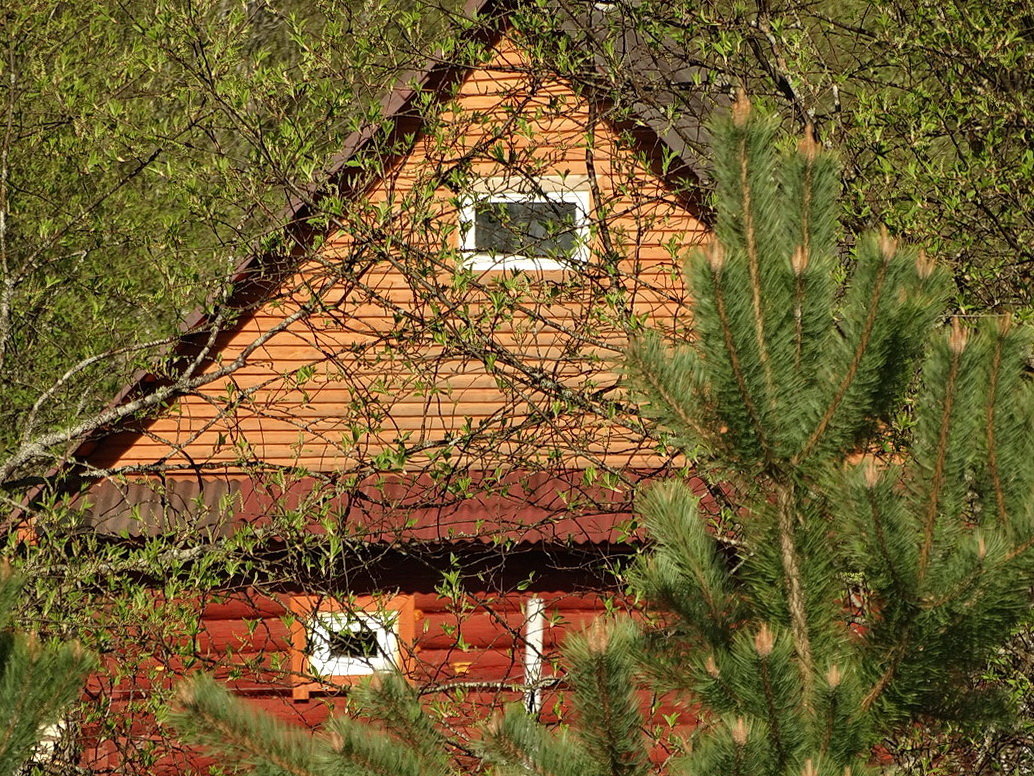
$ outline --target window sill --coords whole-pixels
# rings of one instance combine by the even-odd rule
[[[507,271],[511,270],[522,271],[577,271],[585,263],[581,258],[563,259],[539,258],[520,256],[499,256],[487,254],[467,254],[462,261],[461,268],[477,272],[490,271]]]

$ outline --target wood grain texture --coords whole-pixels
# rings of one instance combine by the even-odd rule
[[[454,461],[500,466],[529,454],[590,465],[653,466],[662,461],[647,441],[636,441],[620,418],[599,417],[594,407],[559,406],[556,385],[575,394],[619,397],[613,361],[627,340],[627,315],[667,331],[688,327],[679,255],[706,238],[702,225],[630,151],[607,121],[591,120],[589,104],[562,82],[532,83],[522,52],[505,38],[487,65],[472,72],[442,109],[442,123],[421,137],[336,218],[340,226],[269,300],[218,339],[219,359],[235,359],[248,345],[306,303],[313,312],[270,338],[237,373],[176,401],[162,416],[107,441],[90,457],[94,466],[133,468],[167,462],[223,465],[243,469],[257,462],[329,470],[357,468],[386,449],[441,445],[477,431],[486,441],[481,449],[456,449]],[[471,179],[588,180],[592,172],[598,197],[592,202],[593,262],[578,271],[457,273],[458,205]],[[428,464],[428,455],[417,452],[404,465],[415,470]]]

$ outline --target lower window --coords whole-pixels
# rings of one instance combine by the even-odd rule
[[[407,670],[408,651],[413,639],[414,610],[412,596],[401,595],[381,597],[365,596],[344,600],[323,597],[297,596],[292,598],[291,608],[295,618],[292,634],[292,667],[296,680],[293,695],[296,700],[305,700],[313,691],[326,691],[380,671]]]
[[[307,651],[310,671],[317,676],[342,676],[365,675],[380,671],[390,670],[396,667],[398,655],[397,612],[341,612],[319,612],[309,621],[307,629]]]

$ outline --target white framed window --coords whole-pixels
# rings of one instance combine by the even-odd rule
[[[529,191],[505,190],[470,194],[462,201],[460,211],[461,241],[465,267],[475,270],[516,269],[545,270],[566,268],[587,262],[589,257],[589,192],[552,186]]]
[[[352,684],[376,672],[398,670],[406,674],[411,671],[417,614],[412,594],[385,594],[350,596],[343,599],[326,596],[296,594],[289,597],[291,643],[292,697],[297,701],[307,701],[312,693],[334,692],[343,685]]]
[[[371,675],[376,672],[392,670],[399,665],[398,611],[317,611],[307,624],[307,653],[310,671],[318,676],[331,677]]]

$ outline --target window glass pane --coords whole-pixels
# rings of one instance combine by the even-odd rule
[[[578,213],[576,203],[552,200],[536,202],[478,202],[475,208],[475,250],[479,253],[533,257],[569,257],[575,253],[577,238],[576,229]]]
[[[358,622],[352,622],[339,629],[331,629],[328,635],[329,658],[369,658],[378,656],[382,654],[382,649],[379,643],[377,633],[364,623]]]

